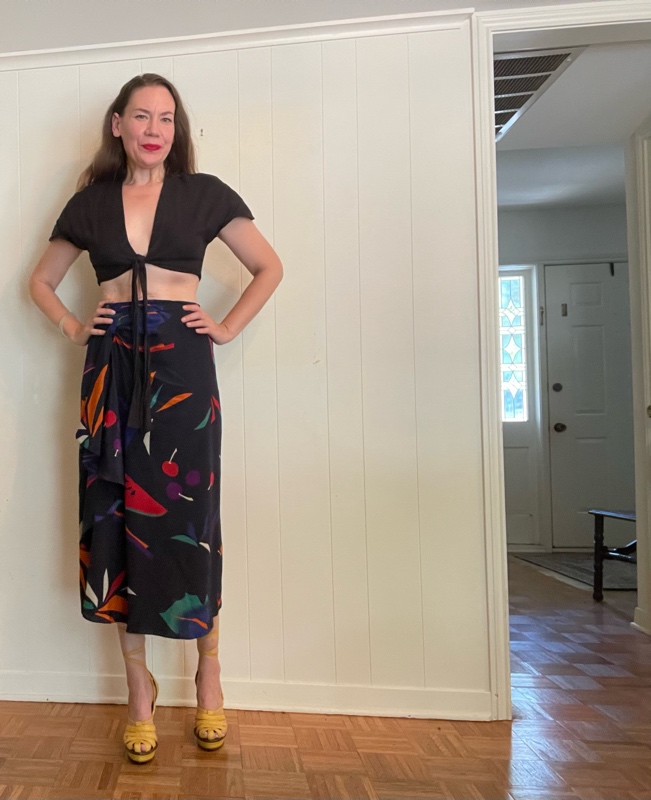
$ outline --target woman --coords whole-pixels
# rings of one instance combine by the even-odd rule
[[[216,176],[197,173],[187,116],[175,86],[159,75],[143,74],[125,84],[105,115],[101,145],[56,223],[47,248],[30,277],[30,293],[38,308],[74,343],[87,347],[81,390],[81,422],[77,437],[79,444],[80,587],[82,616],[94,622],[117,624],[129,691],[128,721],[123,741],[129,758],[139,764],[153,759],[158,742],[153,721],[158,686],[145,661],[145,634],[198,641],[196,739],[200,746],[211,751],[222,746],[226,732],[218,655],[218,614],[221,603],[220,449],[221,416],[212,345],[229,343],[261,309],[283,277],[281,261],[253,222],[254,217],[240,196]],[[205,247],[217,235],[255,277],[222,322],[216,321],[195,301]],[[87,249],[100,286],[101,299],[89,319],[79,320],[59,299],[55,290],[82,250]]]

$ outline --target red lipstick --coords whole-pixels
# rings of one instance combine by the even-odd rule
[[[155,151],[161,149],[161,145],[151,144],[146,144],[142,146],[147,150],[150,151]]]

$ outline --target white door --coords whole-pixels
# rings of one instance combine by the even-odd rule
[[[545,265],[545,327],[547,354],[548,427],[552,516],[552,542],[554,548],[592,548],[594,519],[586,510],[596,507],[633,510],[635,506],[635,485],[632,398],[631,341],[628,266],[625,262],[572,265]],[[634,538],[634,527],[629,523],[608,519],[607,544],[620,545]]]

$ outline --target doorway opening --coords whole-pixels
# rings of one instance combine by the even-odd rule
[[[651,76],[651,12],[644,16],[625,3],[611,18],[586,8],[584,20],[558,7],[537,16],[522,10],[510,16],[479,14],[476,29],[479,137],[478,143],[479,189],[486,205],[480,211],[480,262],[486,300],[499,295],[501,329],[492,332],[502,358],[496,370],[503,437],[499,456],[492,452],[492,466],[501,466],[504,485],[500,546],[489,534],[489,584],[507,596],[507,551],[592,552],[594,522],[585,506],[632,506],[637,512],[639,600],[630,614],[633,626],[651,634],[649,614],[647,484],[645,420],[640,418],[648,402],[644,366],[650,343],[640,332],[648,330],[649,304],[639,287],[648,285],[648,265],[640,227],[651,224],[631,197],[636,185],[651,183],[634,157],[633,136],[643,130],[651,109],[642,107],[645,94],[638,90],[611,115],[587,96],[608,99],[615,70],[594,69],[595,58],[627,70],[624,62],[632,58],[645,59],[646,86]],[[580,48],[582,52],[544,94],[524,112],[496,144],[492,88],[480,75],[497,53],[535,52],[566,47]],[[510,716],[508,665],[497,658],[493,673],[500,711]],[[625,521],[609,530],[609,546],[621,545],[633,538],[633,529]],[[496,631],[505,618],[492,606],[491,619],[496,641],[509,642]],[[624,163],[629,173],[624,191]]]

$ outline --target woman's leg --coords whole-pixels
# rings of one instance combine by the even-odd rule
[[[224,697],[221,684],[221,666],[219,662],[219,616],[215,616],[213,620],[212,630],[204,636],[197,638],[197,650],[199,654],[199,665],[197,671],[197,705],[206,708],[215,710],[224,706]]]
[[[196,639],[199,658],[197,681],[197,702],[200,707],[213,710],[221,708],[224,701],[220,678],[221,668],[218,656],[219,624],[219,614],[213,618],[213,628],[209,633]]]
[[[116,623],[122,652],[124,658],[129,695],[128,714],[129,719],[135,722],[150,719],[153,696],[153,688],[146,664],[145,641],[145,634],[126,633],[126,623]],[[144,741],[135,747],[137,752],[148,752],[150,748]]]
[[[199,655],[199,664],[196,678],[197,682],[197,709],[194,732],[200,746],[206,749],[216,749],[222,746],[227,730],[227,721],[222,709],[224,700],[221,688],[220,675],[221,669],[218,657],[219,615],[213,617],[213,628],[208,634],[197,639],[197,647]]]

